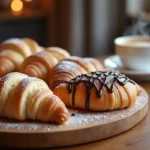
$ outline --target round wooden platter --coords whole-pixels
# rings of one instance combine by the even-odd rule
[[[99,140],[116,135],[130,129],[141,121],[145,116],[147,112],[148,108],[148,98],[147,94],[143,88],[141,93],[138,97],[135,105],[130,108],[119,110],[104,112],[91,112],[80,110],[70,110],[70,118],[65,124],[61,125],[50,124],[35,122],[28,121],[24,122],[19,122],[7,120],[0,120],[0,146],[8,147],[27,148],[34,148],[57,147],[66,146],[90,142],[94,141]]]

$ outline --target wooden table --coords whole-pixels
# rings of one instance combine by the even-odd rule
[[[81,145],[73,146],[62,148],[54,149],[57,150],[80,150],[78,149],[85,150],[112,150],[110,149],[117,150],[150,150],[150,108],[149,110],[146,117],[137,125],[131,129],[125,132],[113,137],[103,140],[90,143]],[[149,97],[149,101],[150,99],[150,81],[144,81],[140,82],[136,82],[139,83],[147,92]],[[149,109],[150,107],[150,102],[149,103]],[[102,58],[101,60],[103,60]]]

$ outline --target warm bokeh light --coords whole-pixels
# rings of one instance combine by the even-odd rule
[[[23,2],[20,0],[13,0],[11,4],[11,9],[16,12],[18,12],[22,10],[23,8]]]
[[[27,2],[31,2],[33,0],[24,0]]]

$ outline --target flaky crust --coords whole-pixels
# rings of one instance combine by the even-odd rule
[[[100,61],[94,58],[90,58],[88,57],[83,59],[89,62],[94,66],[95,70],[92,71],[100,70],[100,71],[104,70],[104,68]]]
[[[132,80],[127,77],[123,74],[118,73],[111,70],[107,71],[97,71],[89,73],[79,75],[64,83],[62,83],[58,85],[54,88],[54,94],[58,96],[66,105],[66,106],[70,106],[78,108],[87,109],[97,111],[104,111],[108,110],[121,109],[132,106],[135,102],[137,98],[141,91],[140,87]]]
[[[67,58],[71,55],[67,52],[67,51],[59,47],[47,47],[45,50],[55,57],[59,62],[61,60]]]
[[[29,39],[25,39],[13,38],[5,41],[0,45],[0,76],[2,76],[10,72],[14,71],[18,71],[20,66],[26,57],[30,56],[34,51],[33,51],[33,47],[37,49],[35,51],[39,51],[40,49],[36,42],[28,38]]]
[[[55,122],[61,124],[65,122],[68,119],[69,115],[68,111],[65,106],[63,102],[56,96],[52,92],[44,81],[40,79],[32,77],[28,77],[27,75],[20,73],[14,72],[2,77],[0,81],[0,116],[12,119],[16,119],[22,121],[27,119],[43,121],[44,122]]]
[[[108,110],[121,109],[132,106],[135,102],[138,94],[138,90],[137,90],[136,86],[130,83],[127,83],[125,86],[121,86],[117,84],[115,84],[115,91],[112,93],[108,92],[106,89],[104,90],[102,95],[101,98],[97,98],[95,88],[92,89],[90,97],[89,109],[91,110],[98,111],[104,111]],[[75,106],[72,105],[72,92],[70,95],[68,91],[68,86],[66,83],[62,83],[64,84],[61,84],[54,89],[54,94],[58,96],[65,104],[67,106],[75,107],[78,108],[85,109],[86,97],[86,88],[85,84],[81,83],[77,86],[77,89],[75,95]]]
[[[76,56],[72,56],[67,59],[66,60],[73,62],[74,62],[83,68],[88,72],[96,71],[95,70],[95,68],[90,61],[88,61],[83,58]]]
[[[33,55],[27,58],[23,63],[20,68],[20,72],[24,73],[30,76],[35,77],[42,79],[47,82],[48,82],[51,75],[52,70],[61,59],[69,57],[69,53],[66,51],[60,48],[56,47],[51,47],[51,49],[36,53]]]
[[[20,68],[20,72],[21,72],[28,75],[32,77],[36,77],[42,79],[47,82],[49,77],[49,75],[51,72],[51,71],[58,62],[57,59],[50,54],[46,51],[42,51],[44,52],[40,52],[36,53],[29,57],[25,59],[25,60],[22,64]]]
[[[22,40],[29,46],[33,54],[34,53],[38,52],[42,51],[42,50],[36,41],[30,38],[23,38]]]
[[[49,85],[52,90],[58,85],[65,82],[70,80],[70,79],[74,78],[78,75],[86,73],[90,73],[90,72],[98,70],[98,69],[103,70],[103,68],[100,62],[97,60],[93,58],[83,58],[75,56],[71,56],[71,57],[64,59],[57,64],[52,71],[52,73],[49,79]]]
[[[24,57],[27,57],[32,54],[28,45],[22,40],[18,38],[12,38],[10,39],[9,39],[3,42],[0,46],[0,51],[10,49],[19,53]]]

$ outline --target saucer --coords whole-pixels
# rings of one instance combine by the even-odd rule
[[[104,60],[104,65],[105,67],[117,70],[131,78],[135,80],[141,81],[144,80],[150,80],[150,71],[144,71],[134,70],[130,70],[124,67],[124,66],[119,56],[117,55],[113,55],[109,57]]]

